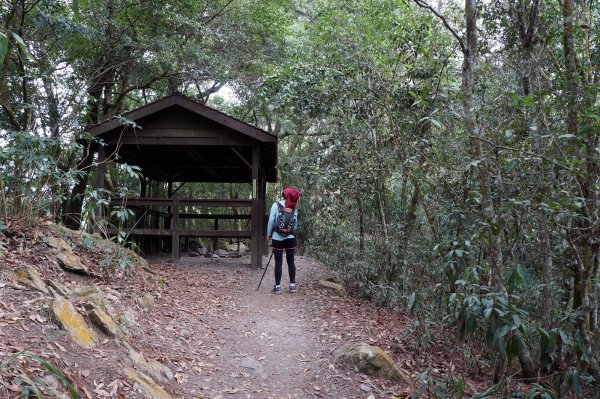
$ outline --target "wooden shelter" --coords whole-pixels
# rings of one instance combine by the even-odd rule
[[[170,239],[173,262],[180,258],[180,239],[194,237],[241,239],[251,238],[251,267],[261,266],[265,232],[265,202],[266,182],[276,182],[277,138],[265,131],[243,122],[180,94],[176,93],[107,121],[86,128],[93,138],[92,142],[98,152],[97,187],[103,188],[105,179],[105,160],[140,166],[142,178],[139,198],[111,198],[110,203],[134,208],[142,217],[130,234],[142,238]],[[252,184],[252,199],[219,199],[179,198],[174,184],[187,182],[246,183]],[[167,198],[150,198],[146,196],[147,184],[151,181],[167,182],[169,188]],[[250,230],[219,230],[219,219],[250,219]],[[186,219],[213,219],[214,229],[184,229],[181,222]],[[221,212],[189,213],[190,209],[200,208],[249,208],[250,212],[238,214]],[[98,208],[99,217],[103,217],[104,208]]]

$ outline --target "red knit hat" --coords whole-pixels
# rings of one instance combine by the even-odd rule
[[[286,201],[285,206],[289,208],[295,208],[298,200],[300,199],[301,195],[300,191],[296,189],[288,187],[283,190],[282,195],[285,200]]]

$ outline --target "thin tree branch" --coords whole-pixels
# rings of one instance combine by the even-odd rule
[[[14,130],[18,131],[22,130],[22,128],[17,118],[17,117],[8,104],[3,101],[0,101],[0,105],[8,117],[9,120],[11,125]]]
[[[287,137],[293,136],[304,137],[319,137],[326,136],[330,134],[329,132],[324,132],[304,133],[293,133],[289,131],[285,131],[281,133],[278,136],[279,139],[282,140]]]
[[[563,170],[572,171],[572,168],[558,163],[555,161],[539,154],[532,153],[532,152],[521,149],[505,146],[497,144],[490,140],[480,136],[469,135],[469,138],[476,139],[484,142],[495,147],[495,148],[508,150],[514,152],[522,153],[534,157],[538,157],[543,160],[556,166]]]
[[[438,12],[430,5],[426,1],[420,0],[413,0],[419,7],[424,8],[429,10],[437,17],[442,21],[444,25],[456,39],[460,46],[463,53],[467,52],[464,44],[462,39],[454,29],[448,22],[445,17]]]
[[[141,84],[137,85],[131,85],[123,89],[119,94],[113,104],[115,106],[121,102],[130,92],[137,90],[143,90],[151,88],[154,83],[170,76],[176,76],[178,73],[169,74],[165,72],[159,75],[154,76],[150,78],[145,82]],[[120,112],[118,109],[115,111]]]
[[[235,0],[231,0],[218,11],[213,15],[206,21],[205,20],[204,25],[208,25],[210,23],[224,12]]]
[[[538,16],[539,8],[539,0],[534,0],[532,8],[529,15],[529,25],[527,29],[526,40],[529,47],[533,44],[533,40],[535,36],[535,29],[536,21]]]

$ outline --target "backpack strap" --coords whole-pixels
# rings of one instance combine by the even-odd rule
[[[278,231],[278,220],[282,213],[283,213],[283,209],[285,208],[279,201],[275,201],[274,204],[276,204],[278,208],[278,214],[276,217],[275,224],[274,222],[273,227],[271,231],[271,234]]]

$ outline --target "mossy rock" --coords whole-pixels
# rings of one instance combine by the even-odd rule
[[[30,266],[22,266],[12,271],[17,282],[35,289],[44,293],[48,294],[48,289],[46,285],[37,271]]]
[[[96,305],[90,303],[85,306],[88,311],[88,316],[91,322],[99,329],[107,335],[111,337],[115,337],[119,334],[119,330],[117,325],[114,321],[106,312]]]
[[[63,297],[68,297],[71,295],[71,291],[68,287],[61,283],[57,281],[50,279],[45,279],[44,281],[48,288],[53,290]]]
[[[65,251],[71,251],[72,249],[70,245],[63,239],[62,238],[49,235],[50,236],[42,236],[41,239],[44,242],[51,248],[55,250],[60,252]]]
[[[74,253],[70,251],[63,251],[56,254],[56,259],[60,267],[65,270],[71,272],[78,274],[87,275],[90,273],[87,267],[81,260],[81,258]]]
[[[86,349],[90,349],[96,346],[98,339],[94,330],[87,324],[82,316],[69,301],[59,295],[56,295],[50,307],[51,314],[58,325],[62,328],[67,331],[70,336],[77,344]]]
[[[106,307],[107,303],[105,296],[103,292],[99,287],[95,286],[82,286],[76,288],[72,290],[71,297],[75,298],[91,303],[95,304],[103,310],[106,311]]]
[[[319,280],[319,285],[328,289],[332,290],[338,294],[343,297],[347,297],[348,295],[347,291],[346,290],[343,285],[327,280]]]
[[[133,251],[123,247],[109,240],[104,238],[97,234],[90,234],[86,232],[70,230],[66,227],[52,223],[48,223],[50,231],[55,235],[61,237],[62,240],[67,242],[68,247],[68,241],[85,248],[90,246],[90,245],[107,253],[112,254],[118,253],[120,256],[124,257],[131,266],[143,267],[147,267],[148,265],[147,261]]]
[[[130,345],[123,341],[123,346],[127,349],[129,358],[135,368],[158,380],[165,382],[174,379],[174,375],[170,368],[156,360],[152,359],[147,359],[141,354],[133,349]]]
[[[153,380],[148,376],[130,367],[125,367],[124,372],[125,376],[131,381],[137,384],[141,391],[144,396],[149,399],[172,399],[172,396],[169,394]]]
[[[353,344],[345,346],[336,350],[333,355],[335,361],[339,363],[349,365],[354,367],[359,371],[367,375],[384,377],[395,382],[402,380],[411,380],[407,373],[400,369],[389,355],[379,347],[362,343],[360,344]]]

